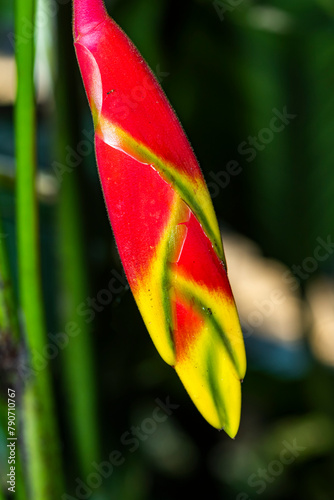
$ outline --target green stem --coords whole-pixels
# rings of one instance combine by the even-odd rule
[[[34,46],[35,0],[17,0],[15,6],[16,59],[17,69],[17,94],[15,112],[16,160],[17,176],[16,194],[17,206],[17,233],[19,280],[19,292],[23,332],[25,337],[29,360],[33,375],[29,377],[24,388],[22,406],[23,430],[26,458],[26,469],[31,499],[36,500],[59,500],[63,491],[56,427],[54,417],[51,381],[47,362],[41,365],[37,363],[36,354],[42,355],[46,340],[40,271],[38,210],[35,187],[36,167],[36,134],[33,72],[34,66]]]
[[[87,266],[84,257],[84,240],[82,232],[82,212],[80,205],[78,188],[79,172],[75,170],[71,172],[65,172],[62,179],[58,209],[58,227],[60,262],[63,295],[66,306],[63,317],[65,324],[75,323],[79,335],[69,338],[69,342],[63,352],[64,370],[64,385],[68,401],[69,415],[74,444],[79,461],[80,473],[86,475],[91,472],[92,461],[99,459],[98,444],[98,426],[96,412],[96,395],[95,379],[92,359],[91,330],[84,317],[77,314],[76,309],[88,297],[88,289],[86,271]],[[74,85],[73,68],[77,67],[73,51],[68,54],[68,47],[72,46],[71,19],[71,10],[69,4],[68,9],[62,8],[59,13],[58,48],[58,60],[61,65],[56,89],[57,107],[57,137],[57,159],[62,163],[66,164],[67,146],[75,144],[75,131],[77,127],[73,117],[78,117],[73,96],[77,93]]]
[[[84,477],[92,471],[92,462],[99,459],[98,448],[98,426],[96,414],[96,391],[92,357],[91,329],[86,323],[84,317],[77,315],[76,308],[85,301],[88,295],[87,290],[87,285],[83,270],[84,268],[82,236],[80,229],[81,223],[78,211],[77,187],[74,176],[69,176],[63,183],[60,195],[60,202],[58,215],[59,219],[59,247],[61,260],[63,295],[66,300],[67,305],[64,316],[65,325],[75,325],[77,335],[69,338],[69,342],[63,352],[64,369],[63,374],[64,380],[63,385],[65,389],[69,412],[69,426],[73,429],[72,436],[73,441],[79,461],[80,472]]]

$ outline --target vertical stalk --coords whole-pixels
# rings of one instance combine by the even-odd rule
[[[79,462],[80,472],[84,476],[91,472],[91,462],[98,459],[98,426],[96,412],[96,392],[92,359],[91,330],[84,317],[77,315],[76,308],[88,297],[88,289],[86,271],[86,264],[84,258],[84,244],[82,230],[82,212],[80,205],[78,186],[79,173],[75,168],[72,172],[64,172],[61,182],[60,196],[58,208],[58,235],[62,285],[65,307],[63,318],[66,323],[74,321],[80,334],[71,338],[63,353],[64,368],[63,372],[69,411],[69,420],[72,430],[73,440]],[[58,63],[60,68],[56,88],[57,110],[57,159],[62,163],[66,164],[66,158],[68,154],[67,147],[75,143],[78,115],[74,100],[76,91],[73,70],[76,66],[74,51],[68,52],[68,48],[73,46],[71,27],[71,12],[70,6],[59,9],[58,28]]]
[[[26,458],[25,462],[30,496],[34,500],[59,500],[63,491],[56,427],[54,416],[52,390],[48,365],[41,369],[36,362],[36,354],[41,355],[46,341],[40,271],[38,210],[35,187],[36,163],[36,131],[33,71],[34,67],[34,46],[35,0],[15,0],[16,61],[17,67],[17,92],[15,113],[16,163],[17,236],[19,279],[19,290],[22,324],[29,360],[33,375],[29,377],[23,390],[22,424]]]
[[[82,254],[82,235],[80,229],[81,222],[78,216],[78,194],[74,176],[70,175],[64,183],[61,190],[58,216],[59,244],[62,272],[62,285],[67,304],[64,316],[65,324],[75,323],[78,335],[70,338],[68,344],[63,352],[63,385],[68,403],[70,428],[73,430],[72,437],[79,463],[80,472],[84,477],[92,471],[92,462],[98,460],[98,424],[96,414],[96,391],[92,357],[92,343],[90,338],[91,328],[85,323],[85,318],[76,314],[76,309],[87,297],[87,285],[84,274],[84,262]]]

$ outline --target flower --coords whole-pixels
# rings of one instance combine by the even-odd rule
[[[109,217],[120,256],[130,287],[151,337],[162,358],[175,369],[194,403],[209,423],[234,437],[239,427],[241,402],[241,380],[245,375],[246,363],[243,339],[237,312],[228,278],[220,232],[210,196],[198,163],[182,128],[159,84],[132,42],[108,15],[101,0],[74,0],[74,44],[95,127],[95,146],[98,169]]]

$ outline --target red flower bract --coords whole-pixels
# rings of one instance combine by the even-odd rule
[[[239,427],[241,396],[240,380],[244,377],[246,364],[243,340],[238,317],[228,279],[219,229],[210,197],[200,168],[183,130],[157,81],[133,44],[106,12],[101,0],[74,0],[74,34],[76,53],[94,121],[96,157],[105,200],[120,256],[132,291],[149,332],[159,352],[166,362],[174,366],[188,392],[201,413],[213,426],[224,429],[231,436],[235,435]]]

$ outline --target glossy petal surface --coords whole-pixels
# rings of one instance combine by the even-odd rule
[[[186,389],[201,413],[213,426],[224,429],[233,438],[239,427],[241,401],[240,379],[244,377],[246,364],[243,340],[237,313],[227,275],[222,243],[214,209],[200,168],[182,128],[158,83],[135,47],[113,20],[109,18],[100,0],[74,0],[74,33],[76,53],[94,121],[96,154],[100,178],[108,212],[119,252],[131,289],[151,337],[163,359],[175,368]]]

